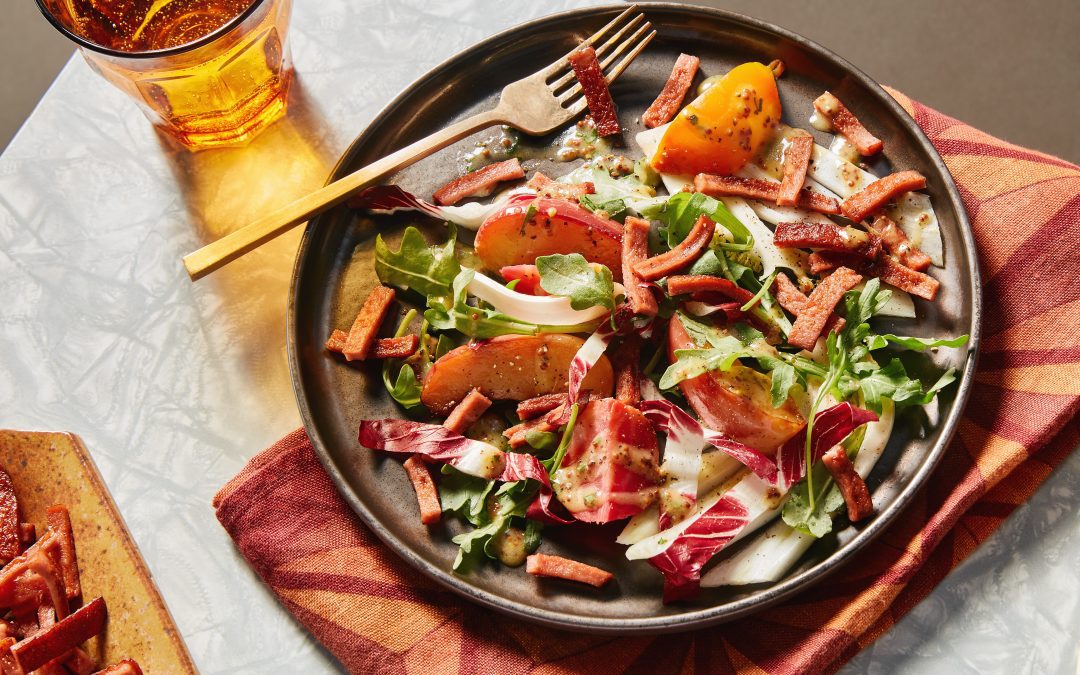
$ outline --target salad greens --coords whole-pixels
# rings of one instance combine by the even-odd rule
[[[602,306],[611,311],[615,309],[614,286],[611,270],[602,265],[592,266],[579,252],[566,255],[558,254],[536,257],[536,265],[541,278],[540,285],[550,295],[569,297],[572,309],[581,310],[596,306]]]
[[[461,268],[455,254],[456,230],[452,224],[447,242],[440,246],[429,246],[423,236],[417,228],[410,226],[405,229],[398,251],[391,250],[380,234],[375,238],[375,272],[382,283],[414,290],[424,296],[442,296],[448,294],[451,285]]]

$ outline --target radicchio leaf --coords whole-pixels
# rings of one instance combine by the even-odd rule
[[[540,492],[530,504],[526,513],[526,517],[543,522],[555,524],[568,524],[574,522],[573,518],[565,514],[565,509],[555,500],[547,471],[535,456],[523,453],[506,453],[505,458],[505,466],[498,480],[509,482],[531,479],[540,483],[541,487]]]
[[[706,442],[744,465],[760,478],[771,484],[775,484],[778,479],[778,468],[775,461],[756,449],[728,438],[716,431],[704,428],[704,438]]]
[[[725,495],[683,531],[677,537],[665,551],[649,559],[650,563],[662,573],[665,579],[663,601],[667,603],[693,597],[699,590],[701,570],[705,563],[734,539],[750,520],[746,506],[733,495]]]
[[[568,376],[569,406],[579,402],[581,395],[581,386],[590,369],[596,364],[604,353],[615,334],[609,321],[603,321],[594,332],[579,349],[570,364]]]
[[[778,477],[778,469],[776,463],[770,458],[756,449],[728,438],[720,432],[706,428],[679,407],[665,400],[648,400],[643,402],[640,408],[661,431],[668,431],[659,425],[661,418],[666,420],[679,417],[684,425],[691,423],[697,426],[697,432],[703,437],[703,443],[711,445],[744,465],[760,478],[771,484],[776,484]],[[665,451],[665,464],[667,459]]]
[[[660,468],[661,474],[667,479],[661,488],[660,511],[660,528],[665,529],[688,512],[697,503],[698,479],[701,469],[701,455],[704,444],[703,429],[697,420],[677,406],[666,400],[647,400],[641,402],[639,408],[657,430],[667,435],[663,462]]]
[[[449,221],[470,229],[477,229],[491,213],[509,204],[535,199],[535,192],[515,191],[505,197],[488,204],[470,203],[459,206],[436,206],[395,185],[378,185],[366,188],[350,199],[349,204],[354,208],[365,209],[375,213],[390,214],[399,211],[417,211],[439,219]]]
[[[442,426],[398,419],[362,420],[359,429],[359,442],[365,447],[397,454],[419,454],[434,460],[449,464],[461,472],[489,480],[497,478],[504,472],[506,453],[487,443],[467,438]]]
[[[815,415],[811,443],[812,462],[817,462],[828,449],[841,442],[855,429],[865,423],[877,421],[878,417],[875,413],[854,406],[845,401]],[[779,475],[777,483],[782,489],[787,490],[805,476],[805,432],[796,434],[783,445],[778,452]]]

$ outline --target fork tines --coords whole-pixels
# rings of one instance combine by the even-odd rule
[[[607,38],[600,46],[594,48],[608,84],[613,83],[648,44],[656,34],[651,25],[637,9],[636,5],[632,5],[581,43],[581,46],[594,45]],[[584,109],[585,101],[580,96],[582,89],[575,79],[567,58],[572,51],[542,71],[549,77],[556,77],[547,86],[563,105],[572,108]],[[615,62],[625,51],[625,56],[612,67]]]

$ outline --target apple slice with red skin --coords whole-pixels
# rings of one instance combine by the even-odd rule
[[[732,439],[750,446],[772,457],[781,445],[805,427],[805,421],[790,398],[780,408],[772,408],[769,377],[737,362],[727,371],[712,371],[679,383],[680,389],[705,426],[719,432]],[[673,317],[669,324],[668,346],[670,362],[676,361],[675,350],[698,348],[685,329],[678,317]]]
[[[553,476],[552,484],[557,498],[578,521],[604,523],[629,517],[641,512],[656,500],[660,481],[657,437],[652,425],[641,412],[615,399],[608,398],[589,402],[578,418],[560,469]]]
[[[570,364],[584,340],[574,336],[561,334],[543,334],[534,336],[510,335],[470,343],[452,350],[436,361],[428,372],[421,393],[421,401],[435,414],[445,415],[474,388],[490,399],[522,401],[542,395],[567,391]],[[606,356],[602,356],[589,371],[582,386],[582,391],[589,391],[602,396],[610,396],[613,386],[613,368]]]
[[[508,266],[535,264],[536,258],[545,255],[579,253],[588,261],[603,264],[611,270],[615,281],[621,281],[621,252],[622,226],[617,222],[599,217],[578,205],[567,200],[551,198],[539,198],[530,203],[517,203],[506,206],[489,216],[478,230],[475,239],[475,253],[489,270],[499,270]]]

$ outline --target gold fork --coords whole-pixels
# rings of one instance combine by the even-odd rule
[[[530,135],[541,135],[553,131],[579,115],[587,107],[579,83],[567,88],[574,77],[566,55],[546,67],[505,87],[496,108],[453,124],[348,175],[240,229],[235,231],[184,257],[183,261],[191,280],[197,280],[320,213],[341,203],[358,190],[475,132],[494,125],[508,125]],[[608,84],[614,82],[657,33],[633,5],[583,42],[592,46],[606,37],[606,42],[595,48]]]

